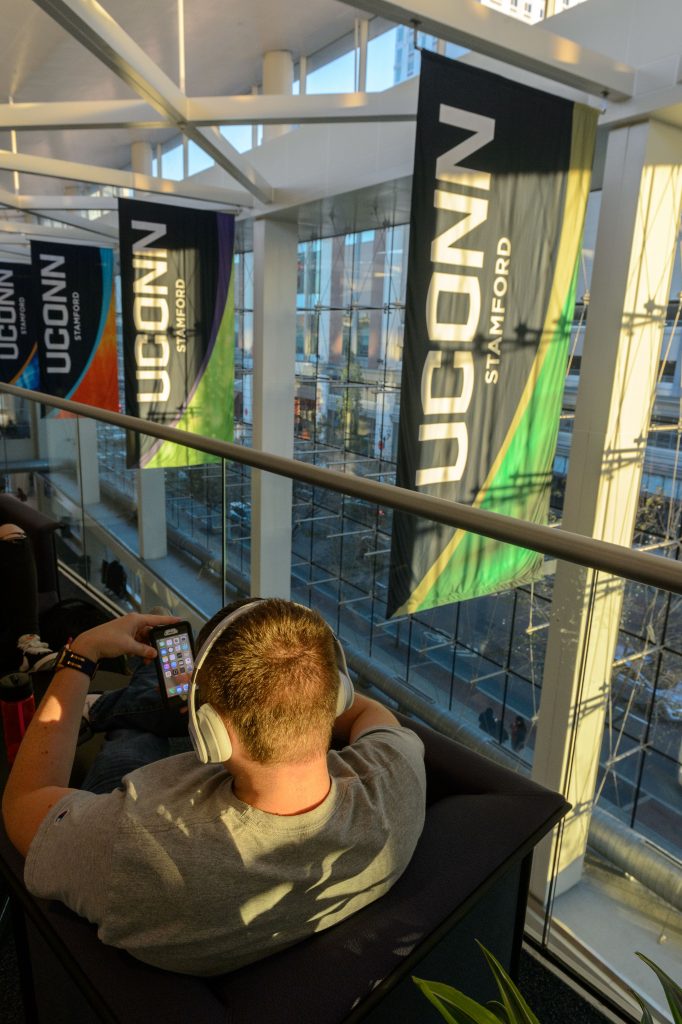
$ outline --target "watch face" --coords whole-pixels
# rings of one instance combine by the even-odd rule
[[[65,646],[60,654],[56,667],[69,667],[80,671],[92,678],[96,669],[96,664],[83,656],[78,654]]]

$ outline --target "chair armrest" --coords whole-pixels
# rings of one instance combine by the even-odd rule
[[[492,793],[511,796],[546,797],[550,795],[555,801],[558,795],[534,782],[519,772],[515,772],[470,749],[457,741],[443,735],[427,726],[400,713],[395,713],[402,724],[416,732],[424,742],[428,784],[427,803],[431,804],[447,795],[462,794],[474,795]]]

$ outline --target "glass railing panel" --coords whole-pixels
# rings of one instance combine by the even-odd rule
[[[527,921],[528,931],[587,980],[607,992],[621,1008],[635,1012],[626,991],[626,983],[634,987],[664,1015],[665,1002],[654,972],[641,971],[635,951],[641,951],[678,979],[682,952],[679,879],[682,862],[680,747],[682,740],[682,714],[676,721],[668,709],[674,702],[677,654],[667,648],[671,610],[678,600],[658,588],[620,581],[615,577],[584,572],[559,560],[553,582],[556,603],[547,610],[544,637],[544,670],[538,674],[538,685],[511,685],[505,696],[510,753],[517,753],[538,781],[562,791],[573,805],[559,831],[552,854],[535,854],[531,909]],[[514,710],[520,707],[528,729],[522,749],[514,751]],[[543,873],[551,895],[543,912],[540,907]]]

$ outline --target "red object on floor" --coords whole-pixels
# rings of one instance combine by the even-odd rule
[[[0,681],[0,711],[8,763],[12,765],[23,737],[35,711],[35,701],[32,682],[28,673],[15,672],[3,677]]]

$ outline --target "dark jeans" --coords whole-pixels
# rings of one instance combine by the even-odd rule
[[[180,706],[165,706],[160,696],[155,666],[138,660],[128,686],[119,690],[106,692],[90,707],[89,720],[93,732],[106,732],[105,740],[80,788],[96,793],[109,793],[119,786],[124,775],[142,766],[172,755],[193,749],[187,733],[187,714],[181,713]]]
[[[27,537],[11,540],[0,540],[0,576],[3,581],[0,603],[0,676],[18,669],[24,656],[17,648],[17,640],[21,635],[39,633],[38,613],[37,578],[32,546]]]

